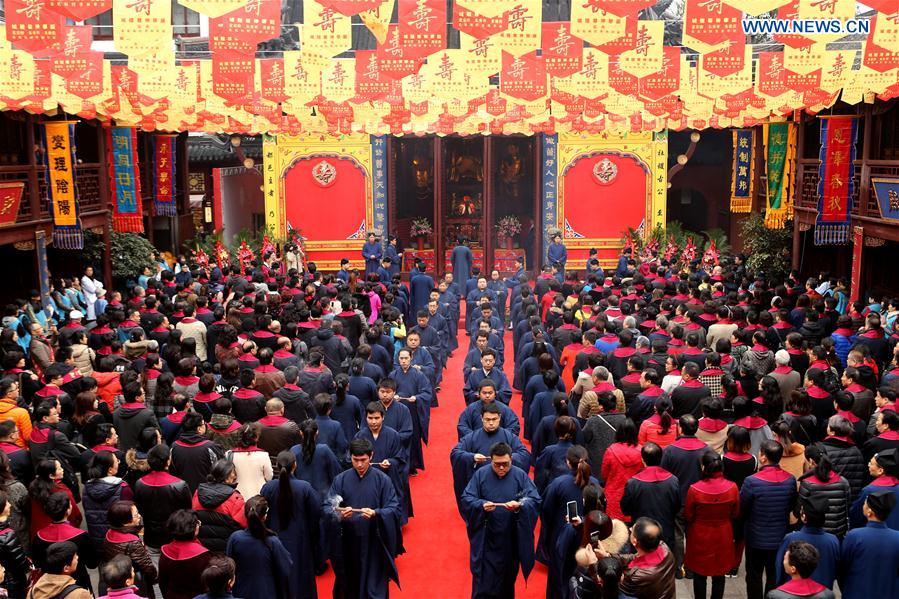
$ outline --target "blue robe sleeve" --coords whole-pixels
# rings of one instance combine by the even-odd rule
[[[464,438],[451,450],[450,459],[453,477],[454,493],[458,504],[460,503],[462,495],[474,471],[474,457],[475,453],[470,446],[471,434]]]
[[[473,415],[476,414],[475,410],[470,407],[476,404],[472,404],[464,410],[460,415],[457,425],[457,429],[458,437],[460,440],[473,431],[476,425],[473,422]]]
[[[523,577],[527,579],[533,568],[535,560],[534,537],[534,531],[541,504],[541,498],[534,484],[528,476],[522,470],[514,473],[520,477],[522,486],[518,501],[522,504],[517,514],[518,541],[519,559]]]
[[[520,440],[518,436],[513,434],[514,435],[510,435],[510,446],[512,449],[512,454],[513,464],[527,473],[530,469],[531,463],[531,454]]]
[[[519,420],[517,415],[514,411],[503,404],[500,404],[501,408],[501,426],[515,435],[519,435],[521,430]],[[504,407],[507,409],[502,409]]]
[[[272,559],[272,574],[276,585],[283,594],[284,597],[292,597],[296,595],[297,589],[293,588],[294,577],[290,575],[294,566],[289,553],[277,536],[271,536],[266,541],[270,544]]]
[[[499,371],[499,380],[496,385],[497,398],[505,404],[509,406],[512,396],[512,389],[505,374],[501,371]]]

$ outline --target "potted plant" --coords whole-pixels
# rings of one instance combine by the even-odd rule
[[[510,250],[513,248],[512,240],[514,236],[520,233],[521,229],[521,223],[517,216],[513,215],[508,215],[499,219],[495,226],[497,237],[504,240],[505,249]]]
[[[423,251],[425,239],[431,236],[433,232],[430,221],[424,217],[420,217],[412,220],[410,231],[410,236],[416,239],[418,251]]]

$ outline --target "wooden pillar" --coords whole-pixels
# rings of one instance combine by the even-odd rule
[[[30,206],[32,219],[37,221],[40,217],[41,199],[39,182],[37,170],[37,156],[34,150],[37,144],[34,128],[37,120],[34,115],[26,114],[26,141],[28,149],[27,153],[29,162],[28,181],[29,194],[28,201]]]
[[[494,265],[494,253],[496,246],[493,225],[495,219],[494,184],[494,154],[493,149],[495,137],[491,135],[483,137],[483,191],[481,236],[484,241],[483,248],[484,253],[482,273],[487,277],[488,282]]]
[[[525,269],[532,273],[538,273],[542,267],[543,243],[543,237],[545,233],[543,229],[543,184],[542,180],[543,164],[543,154],[542,150],[545,134],[539,134],[534,145],[533,168],[535,196],[534,220],[533,224],[535,233],[530,255],[525,254]],[[558,162],[558,143],[555,147],[556,151],[556,169],[560,166]],[[523,226],[520,237],[522,242],[527,232]],[[557,181],[556,190],[556,206],[558,206],[559,195]],[[559,176],[557,180],[561,180],[561,172],[557,171]]]
[[[105,219],[103,227],[103,242],[106,250],[103,254],[103,267],[104,278],[103,282],[106,289],[109,290],[113,289],[112,282],[112,267],[111,254],[112,250],[111,245],[111,229],[109,219]]]
[[[434,174],[434,197],[433,201],[434,211],[434,236],[435,270],[438,276],[442,276],[444,269],[444,242],[442,232],[443,225],[442,220],[443,215],[442,204],[444,192],[443,153],[443,138],[435,135],[433,143],[433,155],[432,166]],[[464,289],[464,282],[461,284]]]
[[[799,121],[795,123],[797,130],[797,140],[795,164],[793,181],[790,183],[793,187],[793,196],[794,206],[799,204],[802,191],[801,172],[798,164],[804,155],[804,150],[805,136],[801,113],[800,114]],[[791,256],[791,268],[798,269],[800,265],[801,237],[799,222],[799,218],[794,209],[793,226],[792,253]]]
[[[870,165],[873,130],[873,106],[869,104],[863,105],[863,112],[861,116],[863,131],[863,140],[861,156],[860,184],[858,198],[858,215],[867,217],[868,199],[870,195],[870,187],[871,169]]]

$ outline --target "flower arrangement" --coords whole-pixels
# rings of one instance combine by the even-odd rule
[[[417,237],[427,237],[433,235],[433,230],[430,221],[424,217],[420,217],[412,220],[410,231],[410,236],[414,238]]]
[[[513,215],[507,215],[498,220],[495,226],[498,238],[510,238],[521,232],[521,223],[517,216]]]

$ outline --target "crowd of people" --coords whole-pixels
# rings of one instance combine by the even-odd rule
[[[120,290],[107,291],[88,266],[81,278],[61,280],[46,298],[36,292],[6,307],[0,334],[0,564],[7,596],[40,599],[115,597],[286,599],[316,597],[316,576],[333,567],[335,597],[387,598],[389,581],[400,581],[395,558],[404,552],[402,527],[415,516],[409,479],[424,469],[432,410],[462,404],[451,461],[454,495],[471,544],[472,598],[513,598],[516,578],[540,561],[548,567],[546,597],[674,599],[676,579],[691,578],[695,597],[719,599],[742,563],[748,599],[829,598],[837,585],[845,598],[899,597],[899,420],[895,405],[899,382],[899,300],[848,302],[845,283],[827,278],[775,281],[751,273],[740,255],[716,264],[671,265],[657,256],[623,253],[614,272],[605,273],[592,255],[584,270],[571,270],[560,238],[549,244],[548,263],[532,281],[522,267],[510,277],[480,274],[464,244],[453,251],[453,270],[435,280],[419,261],[404,283],[394,241],[384,249],[371,235],[362,250],[365,269],[353,270],[346,258],[336,273],[323,273],[312,263],[289,266],[270,250],[251,263],[202,268],[185,258],[146,269]],[[464,354],[462,398],[438,398],[449,356]]]

